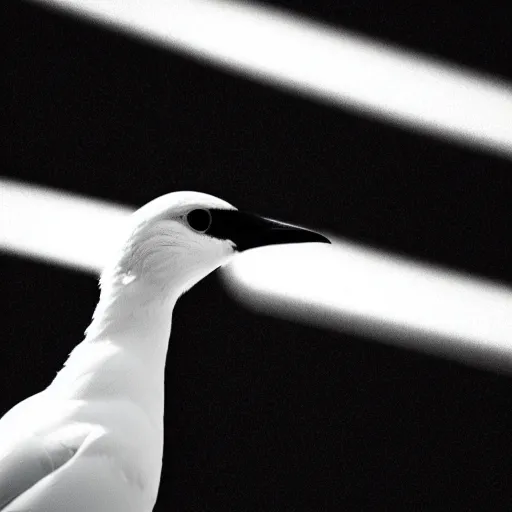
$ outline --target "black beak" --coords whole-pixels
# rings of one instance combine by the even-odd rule
[[[318,233],[297,226],[249,213],[236,210],[217,210],[213,209],[209,211],[212,216],[212,223],[206,234],[217,238],[230,240],[235,244],[238,251],[244,251],[249,249],[268,245],[311,242],[331,243],[329,239]]]

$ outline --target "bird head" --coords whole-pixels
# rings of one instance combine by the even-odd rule
[[[331,243],[324,236],[303,228],[239,210],[227,202],[207,194],[195,192],[173,192],[157,198],[136,211],[130,218],[128,234],[124,240],[121,255],[116,258],[115,274],[122,284],[139,283],[175,289],[180,295],[217,268],[229,262],[232,257],[239,252],[268,245],[311,242]]]

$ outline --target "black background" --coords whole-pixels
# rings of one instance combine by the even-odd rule
[[[205,191],[237,205],[285,220],[330,230],[355,241],[511,284],[510,209],[512,166],[506,159],[397,128],[266,87],[139,41],[22,1],[3,0],[1,11],[8,38],[2,75],[8,95],[3,102],[1,160],[4,175],[137,206],[163,193],[183,189]],[[512,509],[511,377],[389,346],[358,336],[334,333],[254,314],[227,296],[214,273],[181,298],[176,309],[167,366],[166,439],[163,476],[156,511],[231,511],[456,510],[508,511]],[[1,345],[0,414],[49,383],[87,326],[98,296],[96,279],[74,271],[2,254],[3,331]],[[281,2],[285,6],[315,18],[511,80],[512,26],[510,14],[488,2],[438,2],[378,5],[368,2],[314,3]]]

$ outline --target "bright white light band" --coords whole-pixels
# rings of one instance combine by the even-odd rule
[[[0,246],[2,250],[40,259],[50,262],[73,267],[90,272],[98,273],[105,263],[105,259],[112,250],[116,234],[122,226],[122,222],[132,209],[97,200],[85,198],[55,190],[41,188],[34,185],[23,184],[0,178]]]
[[[270,247],[247,252],[238,256],[229,267],[226,282],[234,294],[250,307],[266,313],[337,330],[355,331],[380,339],[388,339],[390,343],[408,345],[413,348],[446,356],[470,363],[508,371],[512,370],[512,289],[497,284],[411,261],[331,237],[333,245],[314,244]]]
[[[496,79],[415,53],[379,43],[345,30],[335,30],[326,26],[283,11],[248,3],[218,0],[35,0],[41,3],[77,12],[125,31],[201,58],[239,73],[267,83],[285,87],[291,91],[368,113],[396,123],[507,155],[512,155],[512,86]]]
[[[388,340],[394,344],[407,342],[416,349],[434,351],[472,363],[480,363],[492,368],[512,370],[512,289],[423,265],[332,238],[334,245],[314,244],[267,247],[238,255],[226,274],[228,287],[247,304],[259,310],[338,330],[355,330]],[[0,248],[97,273],[114,247],[116,236],[131,208],[120,206],[0,179]]]

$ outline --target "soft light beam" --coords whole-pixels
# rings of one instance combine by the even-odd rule
[[[301,322],[343,331],[347,330],[380,339],[387,339],[389,343],[403,345],[473,364],[496,368],[506,371],[512,371],[512,290],[507,287],[363,247],[331,236],[334,245],[313,244],[262,248],[242,254],[234,260],[225,276],[228,287],[236,297],[255,310]]]
[[[508,156],[512,156],[512,86],[504,81],[459,66],[361,36],[348,30],[336,29],[281,10],[247,2],[217,0],[36,0],[41,3],[71,11],[132,34],[217,65],[239,74],[335,105],[372,115],[403,126]]]

